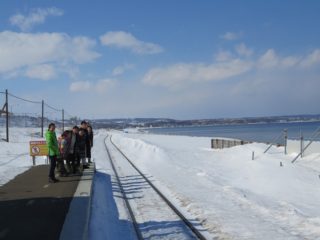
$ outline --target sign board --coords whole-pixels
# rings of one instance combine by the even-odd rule
[[[46,142],[47,141],[30,141],[30,156],[47,156],[48,154],[48,148]]]

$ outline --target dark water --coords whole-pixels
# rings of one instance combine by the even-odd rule
[[[309,140],[315,132],[320,126],[320,122],[296,122],[294,123],[278,123],[256,124],[227,125],[207,126],[176,127],[162,128],[154,128],[146,129],[146,131],[156,134],[182,135],[189,136],[219,137],[235,138],[248,141],[261,142],[275,142],[282,143],[283,137],[281,137],[276,141],[277,138],[283,133],[284,129],[287,129],[289,139],[300,139],[300,132],[302,132],[304,139]],[[320,141],[320,135],[315,139]]]

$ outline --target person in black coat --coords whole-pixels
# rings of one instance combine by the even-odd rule
[[[78,166],[79,168],[79,162],[78,149],[77,142],[79,129],[78,126],[74,126],[72,130],[73,131],[68,131],[69,133],[69,137],[67,138],[66,145],[64,151],[66,161],[69,172],[75,174],[77,171]]]
[[[91,158],[91,149],[93,146],[93,134],[92,127],[89,125],[88,124],[87,131],[88,133],[89,143],[87,143],[87,153],[88,163],[92,163]]]
[[[80,128],[78,126],[74,126],[73,131],[76,137],[75,145],[74,146],[74,173],[80,173],[81,169],[80,168],[81,157],[82,153],[80,156],[79,138],[80,138],[79,136]]]
[[[82,162],[82,167],[84,168],[88,168],[88,166],[86,162],[86,137],[84,129],[82,129],[80,128],[78,137],[77,142],[78,150],[78,154],[80,161],[81,164]]]
[[[87,128],[88,127],[88,123],[86,121],[82,121],[81,124],[80,129],[78,130],[82,130],[84,132],[85,144],[86,145],[85,152],[85,159],[83,164],[86,169],[88,166],[87,161],[86,163],[86,158],[90,159],[91,162],[91,153],[90,140]]]

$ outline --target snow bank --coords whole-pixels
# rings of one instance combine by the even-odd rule
[[[320,155],[318,154],[307,157],[294,164],[290,164],[294,155],[283,155],[284,149],[274,147],[266,154],[262,154],[268,145],[255,143],[221,150],[210,150],[210,138],[137,134],[125,134],[113,133],[114,142],[145,172],[153,176],[171,196],[182,207],[202,221],[205,226],[213,233],[220,233],[221,238],[229,237],[233,239],[313,239],[320,238],[320,194],[318,190],[320,185],[319,173],[320,169]],[[253,150],[256,157],[252,160]]]

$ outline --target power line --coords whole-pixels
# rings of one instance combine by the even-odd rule
[[[51,106],[48,104],[42,101],[37,101],[30,100],[23,98],[19,97],[8,92],[8,95],[17,99],[27,102],[35,104],[42,104],[42,102],[44,103],[44,105],[52,110],[59,112],[60,112],[64,111],[65,113],[71,117],[72,117],[72,115],[62,109],[58,109],[52,106]],[[2,92],[2,90],[0,93],[2,94],[6,94],[6,92]]]
[[[31,103],[38,104],[42,104],[42,102],[40,101],[34,101],[22,98],[14,95],[10,93],[8,93],[8,95],[17,99]],[[44,105],[51,109],[55,111],[61,112],[62,110],[55,108],[45,103],[44,104]]]
[[[8,93],[8,95],[17,99],[31,103],[37,104],[41,104],[42,102],[37,101],[33,101],[25,99],[24,98],[18,97],[10,93]]]
[[[62,110],[61,109],[57,109],[45,103],[44,104],[44,105],[51,109],[55,111],[62,112]]]
[[[1,111],[1,108],[0,111],[2,113],[6,107],[6,112],[5,110],[6,116],[6,139],[8,143],[9,141],[9,114],[8,110],[9,106],[11,107],[11,113],[13,116],[12,107],[15,105],[9,105],[8,96],[9,96],[22,101],[34,104],[41,104],[42,106],[41,122],[41,126],[42,132],[41,130],[41,135],[43,138],[43,126],[44,120],[48,121],[49,119],[48,117],[44,118],[44,106],[54,111],[62,113],[62,127],[64,130],[65,117],[65,113],[64,109],[58,109],[50,105],[45,103],[44,100],[40,101],[35,101],[16,96],[10,93],[9,93],[7,89],[5,92],[1,91],[0,90],[0,94],[4,94],[5,96],[5,103]],[[36,113],[28,113],[24,112],[26,113],[20,113],[19,115],[15,115],[17,116],[26,115],[23,117],[30,117],[30,115],[34,115],[35,117],[40,118],[40,115]],[[71,118],[71,114],[67,113]],[[56,121],[60,122],[60,121],[59,119],[58,121],[56,117]],[[25,121],[25,125],[27,125],[26,119]],[[52,111],[49,113],[52,114]],[[47,114],[49,114],[48,111]]]

